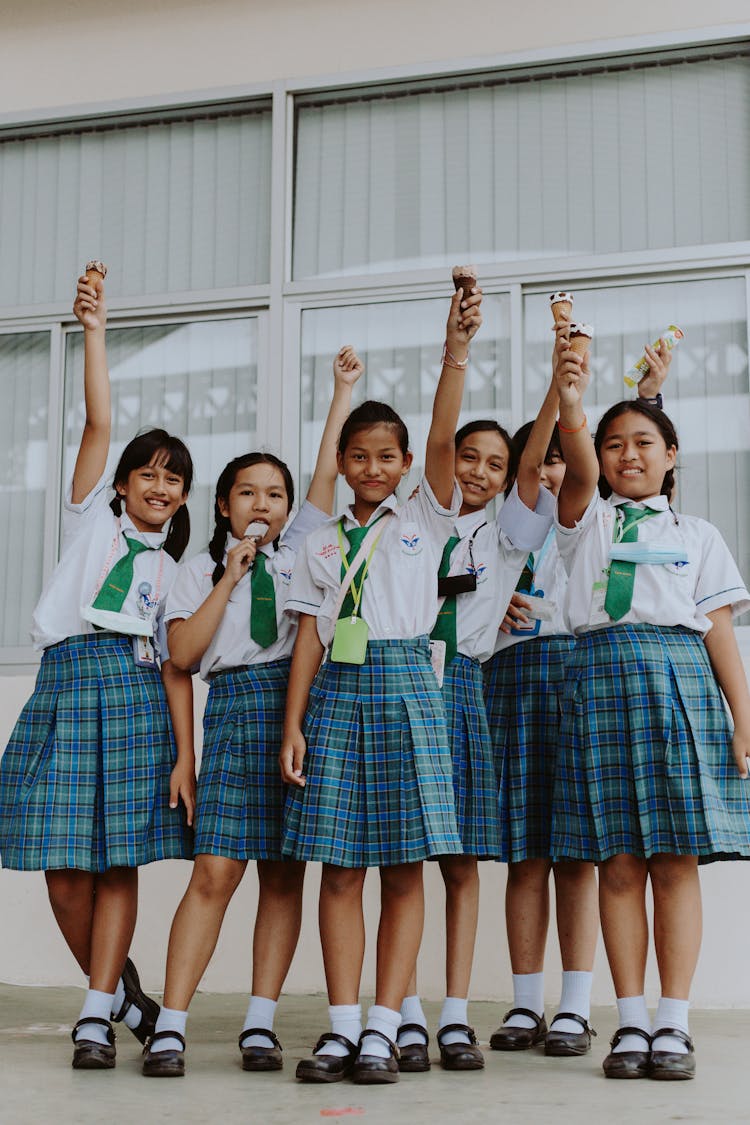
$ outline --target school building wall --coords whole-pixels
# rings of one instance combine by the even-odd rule
[[[438,0],[279,0],[271,5],[243,0],[133,0],[125,6],[118,0],[37,0],[6,0],[0,19],[0,103],[5,123],[29,121],[80,107],[134,106],[189,93],[213,94],[255,84],[314,78],[404,73],[498,57],[536,58],[548,50],[593,43],[643,45],[715,38],[719,26],[730,35],[749,32],[746,0],[717,0],[708,8],[703,0],[634,0],[628,5],[603,4],[590,0],[519,5],[502,0],[474,0],[469,6]],[[697,1006],[717,1007],[750,1005],[750,978],[745,970],[750,914],[748,870],[745,864],[717,864],[702,871],[706,932],[692,999]],[[8,983],[62,985],[82,982],[52,920],[42,875],[0,871],[0,979]],[[189,863],[156,864],[142,871],[140,914],[132,952],[148,988],[161,988],[169,924],[189,876]],[[472,993],[475,998],[509,998],[511,991],[503,912],[505,868],[497,863],[482,865],[482,899]],[[228,911],[219,946],[202,984],[205,990],[248,991],[257,879],[251,869]],[[420,986],[427,997],[444,994],[443,894],[436,866],[425,864],[427,919],[419,968]],[[309,872],[303,930],[286,991],[300,993],[325,991],[316,920],[318,869]],[[33,683],[33,673],[0,675],[0,744],[4,744]],[[374,984],[374,942],[378,903],[378,875],[372,871],[365,886],[369,944],[362,991],[372,992]],[[547,964],[549,1004],[556,1003],[560,968],[552,922]],[[613,989],[600,947],[593,994],[594,1003],[610,1003]],[[647,992],[655,1002],[658,985],[652,958]],[[196,680],[197,731],[206,690]],[[750,669],[750,641],[740,632],[746,667]]]

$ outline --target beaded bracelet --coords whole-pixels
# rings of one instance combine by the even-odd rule
[[[460,370],[465,370],[469,362],[469,355],[462,361],[456,359],[449,350],[445,342],[443,349],[441,360],[442,362],[442,366],[445,366]]]
[[[568,434],[573,434],[577,433],[586,428],[587,424],[587,419],[584,413],[583,421],[579,427],[572,429],[567,428],[562,425],[558,419],[558,428],[560,432]]]

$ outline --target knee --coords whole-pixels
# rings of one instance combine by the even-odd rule
[[[600,884],[607,893],[614,895],[627,895],[644,890],[647,871],[646,861],[634,856],[624,855],[617,855],[601,864],[599,871]]]
[[[477,862],[474,857],[466,856],[457,856],[440,863],[442,876],[448,893],[477,890],[479,883]]]
[[[592,863],[576,861],[563,861],[554,864],[553,869],[556,887],[563,891],[574,890],[582,890],[590,886],[593,890],[596,886],[595,868]]]
[[[235,861],[213,856],[197,856],[190,885],[190,891],[204,900],[214,902],[228,902],[239,885],[245,870],[245,864]]]
[[[277,897],[296,897],[302,894],[305,870],[305,863],[289,860],[281,861],[259,861],[257,866],[260,889],[261,893],[267,893]]]
[[[337,897],[348,897],[361,895],[366,871],[360,868],[355,869],[338,867],[333,865],[324,865],[321,877],[321,893],[328,896]]]
[[[90,898],[93,894],[93,877],[87,873],[75,870],[58,870],[45,872],[48,895],[51,904],[57,909],[77,911],[82,897]]]
[[[116,891],[137,889],[138,879],[138,868],[114,867],[96,876],[96,887],[97,891],[102,889]]]
[[[381,895],[390,899],[397,898],[403,898],[422,893],[422,863],[413,863],[384,867],[380,869],[381,889]]]
[[[551,869],[551,862],[544,860],[528,860],[508,864],[507,882],[510,889],[514,891],[525,891],[533,893],[541,893],[546,891],[548,883],[549,873]]]
[[[697,857],[660,854],[652,857],[648,863],[648,869],[654,893],[669,893],[679,886],[684,885],[685,881],[697,877]]]

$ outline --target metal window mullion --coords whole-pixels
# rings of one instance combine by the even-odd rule
[[[514,429],[521,425],[524,418],[524,407],[525,373],[523,368],[524,354],[524,323],[523,290],[521,284],[510,286],[510,352],[511,374],[511,414]]]
[[[62,485],[64,385],[65,375],[65,332],[61,323],[57,323],[50,328],[50,345],[47,444],[47,465],[43,547],[43,583],[47,581],[58,561],[60,540]]]

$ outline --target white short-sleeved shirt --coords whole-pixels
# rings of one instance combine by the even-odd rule
[[[291,654],[296,632],[296,623],[284,610],[297,554],[307,534],[331,518],[306,500],[279,542],[278,550],[268,543],[259,549],[267,556],[267,571],[273,578],[276,601],[277,640],[266,648],[261,648],[250,636],[251,600],[251,571],[247,573],[233,589],[220,624],[200,662],[200,675],[205,681],[220,671],[281,659]],[[180,567],[168,597],[165,621],[185,619],[193,615],[213,590],[212,576],[216,565],[208,552],[203,552]],[[227,552],[240,541],[228,535],[223,561],[226,566]]]
[[[87,635],[96,632],[95,627],[81,616],[81,610],[90,606],[109,571],[128,551],[125,534],[153,548],[160,548],[166,538],[166,530],[156,533],[138,533],[126,512],[116,518],[109,505],[111,494],[107,484],[112,474],[104,474],[90,493],[78,504],[72,504],[72,482],[68,487],[64,504],[62,549],[61,558],[45,587],[33,614],[31,634],[35,649],[43,649],[75,635]],[[161,652],[160,639],[164,637],[161,626],[167,595],[177,572],[177,563],[162,549],[140,552],[134,559],[134,579],[121,610],[126,615],[139,618],[138,587],[144,583],[150,584],[151,594],[159,603],[154,622],[154,644],[157,652]]]
[[[543,597],[547,603],[554,606],[554,611],[549,620],[534,619],[531,629],[515,629],[509,634],[498,632],[495,647],[495,653],[532,638],[570,633],[565,622],[564,607],[568,580],[566,570],[557,545],[554,525],[539,551],[535,553],[534,578],[534,596]],[[548,493],[555,504],[552,494]]]
[[[371,640],[411,638],[432,632],[437,614],[437,574],[444,544],[449,536],[460,505],[460,493],[455,483],[451,509],[439,505],[427,480],[423,479],[417,493],[400,507],[394,494],[387,498],[371,516],[368,526],[388,510],[396,514],[387,520],[371,560],[364,585],[360,611],[369,628]],[[334,613],[341,585],[341,554],[336,519],[329,520],[307,538],[298,558],[286,607],[286,612],[316,616],[319,637],[325,647],[331,643],[335,626]],[[360,526],[348,507],[342,517],[345,530]]]
[[[719,531],[711,524],[697,517],[673,513],[665,496],[654,496],[636,507],[654,509],[658,514],[638,524],[638,541],[672,545],[687,551],[688,563],[636,564],[632,607],[618,623],[649,623],[666,627],[684,626],[705,635],[712,626],[706,614],[729,604],[735,616],[750,608],[750,597],[737,567]],[[565,613],[570,629],[577,634],[612,623],[590,624],[594,583],[606,582],[609,559],[617,518],[616,505],[630,502],[614,493],[608,501],[595,494],[580,521],[573,529],[557,525],[558,545],[569,576]]]
[[[458,652],[483,662],[492,654],[500,624],[513,591],[530,552],[541,547],[553,523],[555,504],[554,499],[546,489],[540,489],[536,507],[533,512],[522,503],[515,484],[495,520],[487,523],[486,510],[456,517],[451,533],[459,536],[460,540],[451,553],[450,575],[476,573],[477,590],[458,595],[456,599],[456,627]]]

